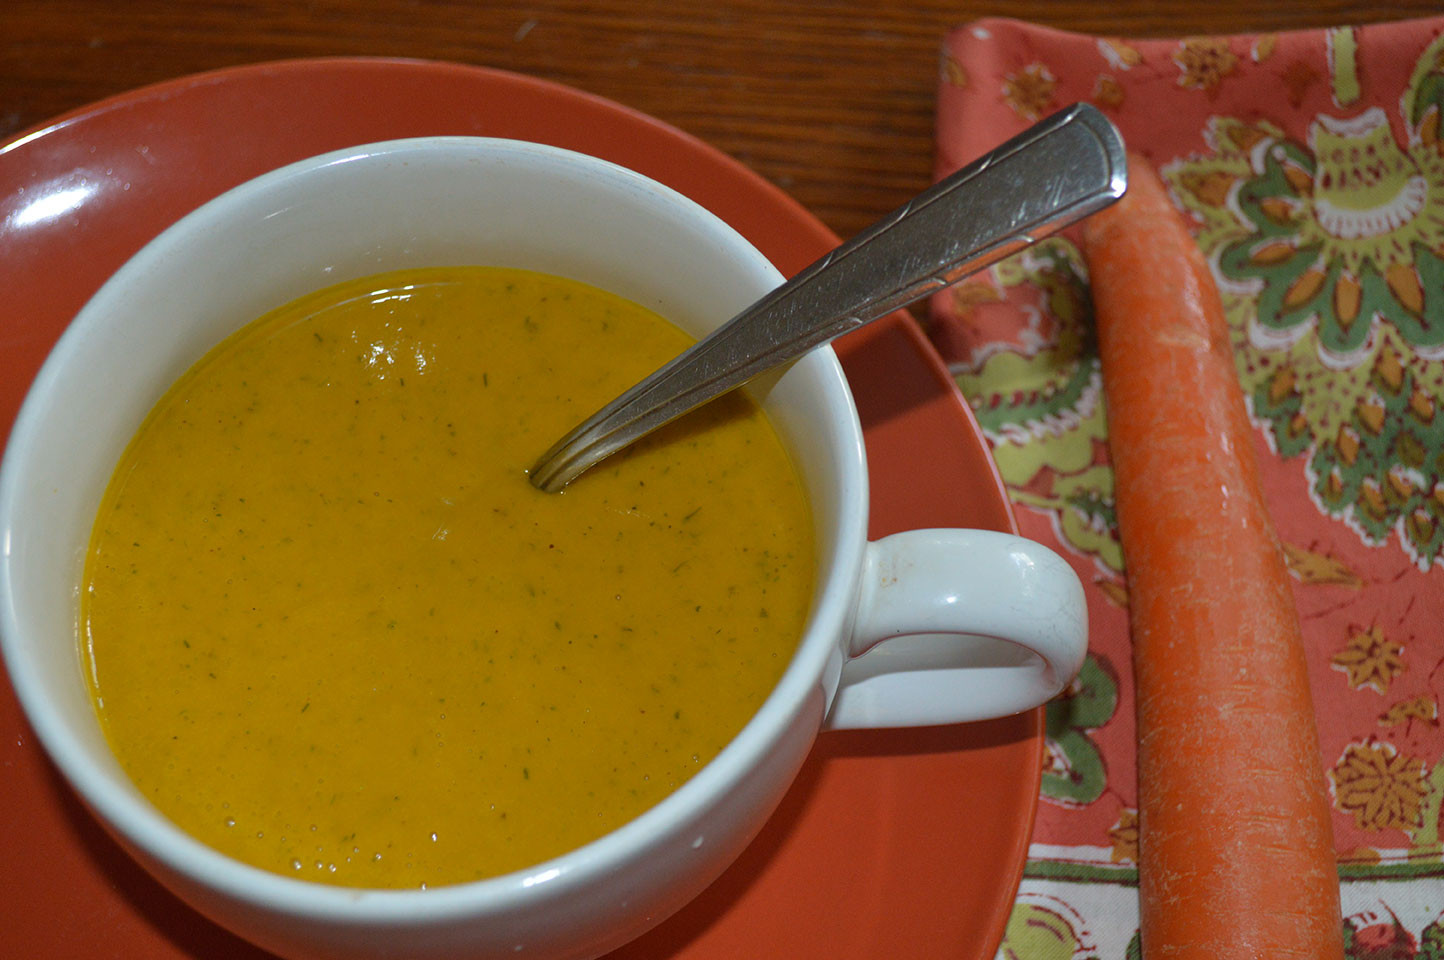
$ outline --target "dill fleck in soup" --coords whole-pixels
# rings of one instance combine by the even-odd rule
[[[814,580],[811,514],[790,460],[758,407],[738,393],[708,405],[582,476],[558,496],[533,489],[525,470],[557,437],[687,344],[686,335],[642,307],[575,281],[525,271],[467,267],[401,271],[342,284],[305,297],[246,326],[209,353],[168,391],[134,437],[105,492],[87,557],[81,602],[82,646],[96,708],[111,746],[137,787],[185,831],[239,860],[295,877],[357,887],[417,887],[463,882],[526,867],[595,839],[657,803],[715,756],[749,719],[781,676],[803,628]]]

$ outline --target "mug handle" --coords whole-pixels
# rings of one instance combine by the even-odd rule
[[[914,726],[975,721],[1022,712],[1044,703],[1069,684],[1082,666],[1087,644],[1087,612],[1081,581],[1068,562],[1043,545],[1017,536],[985,530],[923,529],[899,533],[868,544],[853,630],[839,686],[824,726],[834,729]]]

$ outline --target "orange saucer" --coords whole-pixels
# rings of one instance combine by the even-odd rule
[[[654,119],[575,90],[512,74],[452,64],[372,59],[324,59],[266,64],[183,78],[84,107],[0,147],[0,285],[7,309],[0,313],[0,422],[9,425],[41,361],[69,320],[112,271],[167,224],[231,186],[291,161],[348,145],[409,136],[451,134],[497,136],[550,143],[614,160],[682,191],[729,222],[790,275],[835,245],[837,237],[783,193],[715,149]],[[735,866],[683,912],[613,956],[638,960],[718,960],[722,958],[992,960],[1017,891],[1034,816],[1042,759],[1042,711],[960,727],[824,734],[781,808]],[[26,957],[261,958],[266,956],[189,910],[135,865],[81,805],[35,744],[7,683],[0,688],[0,924],[7,954]],[[874,324],[836,344],[866,428],[872,488],[872,537],[914,527],[966,526],[1015,531],[1012,514],[984,440],[950,378],[912,321],[900,315]]]

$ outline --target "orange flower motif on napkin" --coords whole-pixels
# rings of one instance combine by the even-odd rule
[[[1393,727],[1405,724],[1414,718],[1436,724],[1438,720],[1438,703],[1428,695],[1422,695],[1417,697],[1395,703],[1379,716],[1379,725],[1385,727]]]
[[[1035,120],[1044,115],[1052,104],[1054,90],[1056,86],[1056,79],[1046,66],[1040,63],[1034,63],[1004,78],[1004,98],[1016,113],[1029,120]]]
[[[1140,65],[1143,61],[1142,56],[1136,47],[1120,39],[1114,38],[1101,38],[1097,43],[1099,52],[1108,63],[1117,69],[1128,70]]]
[[[1098,77],[1095,83],[1093,94],[1094,101],[1103,107],[1116,108],[1122,105],[1125,96],[1123,87],[1114,77],[1105,74]]]
[[[1228,40],[1222,37],[1191,38],[1181,42],[1173,58],[1182,72],[1178,80],[1179,86],[1211,92],[1216,89],[1222,80],[1234,71],[1238,64],[1238,59],[1229,48]]]
[[[1358,828],[1375,831],[1394,829],[1404,831],[1415,830],[1422,826],[1422,806],[1428,792],[1423,761],[1400,753],[1391,743],[1353,743],[1348,746],[1338,762],[1328,773],[1337,808],[1352,815]]]
[[[1381,694],[1386,692],[1392,679],[1404,670],[1404,664],[1400,656],[1403,648],[1385,637],[1381,628],[1377,625],[1365,631],[1358,632],[1349,638],[1343,649],[1334,655],[1330,661],[1334,668],[1347,674],[1349,685],[1356,690],[1368,685]]]
[[[1139,836],[1138,813],[1136,809],[1124,808],[1120,813],[1117,823],[1107,832],[1112,842],[1112,847],[1109,859],[1113,862],[1127,861],[1136,863],[1139,855]]]
[[[1362,578],[1346,564],[1332,556],[1292,544],[1283,542],[1282,546],[1290,572],[1303,583],[1314,584],[1330,584],[1358,590],[1364,586]]]

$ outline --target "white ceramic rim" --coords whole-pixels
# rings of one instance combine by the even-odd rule
[[[491,878],[422,890],[384,890],[341,887],[287,877],[241,863],[193,839],[142,798],[111,789],[106,776],[93,768],[67,722],[43,695],[36,671],[21,651],[12,575],[11,527],[18,506],[16,478],[31,446],[46,442],[36,427],[58,374],[78,345],[106,320],[88,304],[62,334],[33,382],[13,426],[0,467],[0,647],[16,693],[34,733],[69,782],[109,827],[167,867],[221,894],[273,912],[328,921],[415,926],[474,917],[511,908],[533,888],[544,885],[551,897],[562,897],[643,851],[649,843],[710,805],[711,798],[760,761],[838,657],[837,642],[849,622],[866,539],[867,475],[861,426],[841,367],[830,347],[819,349],[800,362],[819,366],[818,375],[826,382],[828,415],[850,425],[851,441],[834,452],[841,476],[835,561],[815,590],[816,601],[804,635],[783,676],[757,713],[717,757],[667,798],[632,821],[583,847],[524,870]],[[684,195],[628,169],[594,157],[531,142],[467,137],[437,137],[388,141],[346,148],[279,168],[219,195],[162,232],[105,283],[95,298],[123,282],[123,277],[166,255],[163,248],[244,206],[281,184],[328,166],[374,156],[398,156],[438,141],[479,143],[526,163],[530,159],[561,160],[588,168],[588,173],[661,196],[716,241],[758,260],[759,267],[776,274],[775,268],[729,225]]]

